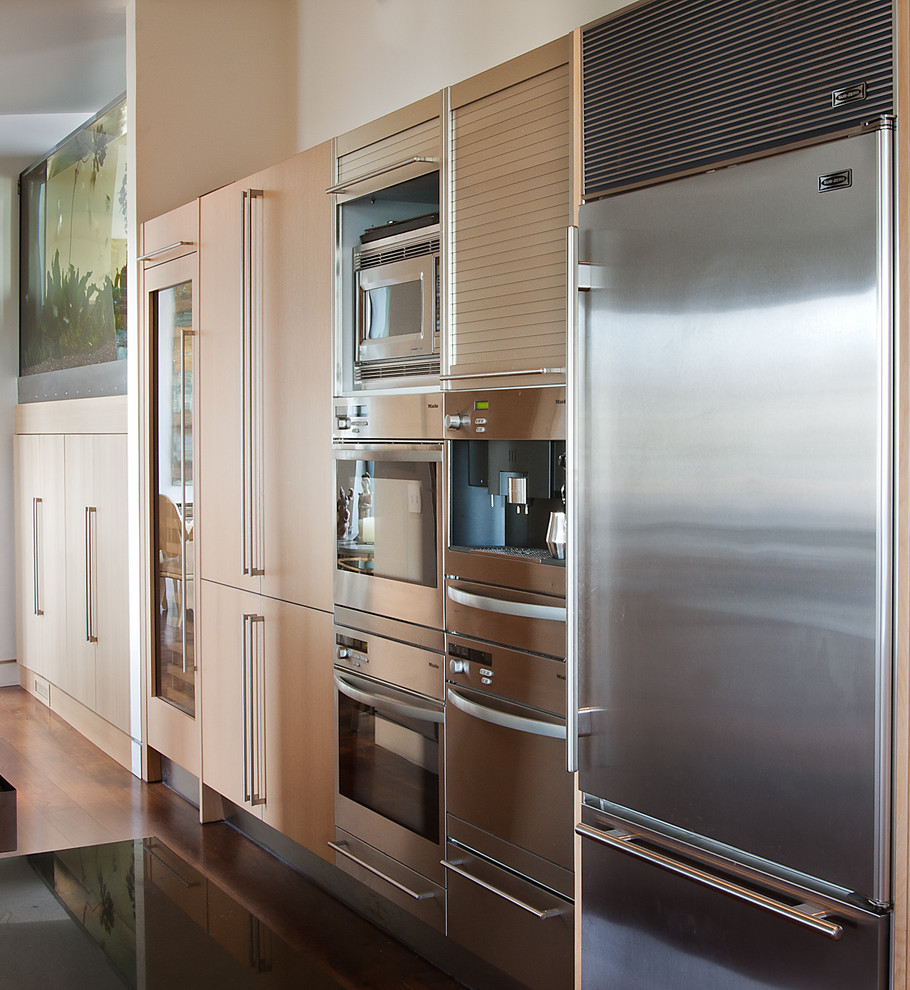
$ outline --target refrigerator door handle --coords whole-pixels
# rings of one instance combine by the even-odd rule
[[[720,891],[765,910],[783,917],[816,931],[834,940],[839,940],[843,933],[843,927],[823,917],[830,911],[826,907],[806,903],[792,906],[739,885],[672,858],[654,850],[633,844],[642,837],[619,828],[606,833],[579,822],[575,829],[576,833],[671,871],[688,879]]]

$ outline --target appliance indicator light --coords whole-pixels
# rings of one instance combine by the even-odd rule
[[[489,400],[477,400],[474,404],[475,411],[485,411],[489,409]]]

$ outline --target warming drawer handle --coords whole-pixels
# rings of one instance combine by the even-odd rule
[[[329,841],[328,846],[369,872],[383,880],[410,897],[418,901],[432,899],[437,895],[431,891],[418,893],[397,881],[393,879],[355,855],[346,848],[344,843]]]
[[[820,905],[803,904],[791,906],[681,862],[650,849],[634,845],[635,840],[641,837],[623,830],[607,833],[580,823],[575,828],[576,833],[629,854],[701,884],[728,894],[748,903],[812,929],[834,940],[839,940],[844,932],[842,926],[826,920],[824,916],[829,910]]]
[[[552,606],[504,599],[463,591],[450,585],[447,589],[448,598],[459,604],[498,614],[554,621],[566,621],[566,608],[562,606]]]
[[[493,885],[477,877],[462,867],[447,860],[442,860],[441,864],[447,869],[504,899],[514,905],[542,920],[561,916],[565,911],[560,908],[539,909],[505,892]]]
[[[372,171],[341,182],[326,189],[327,194],[343,193],[356,187],[360,184],[413,164],[430,164],[437,163],[439,159],[423,156],[413,156],[404,160],[380,167]]]
[[[402,716],[440,724],[444,722],[444,712],[439,710],[434,706],[422,706],[417,702],[408,702],[392,699],[359,689],[339,674],[334,673],[334,682],[337,689],[348,698],[355,701],[383,711]]]
[[[567,735],[566,726],[507,713],[470,700],[450,688],[447,693],[448,702],[465,714],[495,725],[535,735],[565,740]]]

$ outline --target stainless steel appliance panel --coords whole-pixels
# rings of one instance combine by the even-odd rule
[[[333,437],[337,440],[362,441],[386,440],[404,441],[441,440],[443,431],[442,399],[438,391],[377,395],[361,395],[355,398],[335,398],[334,403]]]
[[[468,639],[448,637],[448,652],[446,725],[448,744],[446,775],[446,803],[448,814],[572,872],[574,855],[574,777],[565,768],[565,663],[561,661],[500,648]]]
[[[444,658],[441,654],[336,624],[335,706],[337,731],[335,817],[336,827],[439,885],[445,884],[441,865],[444,829],[445,712],[441,697]],[[396,677],[394,682],[373,677],[372,663],[382,675]],[[430,688],[430,695],[419,693],[419,688]]]
[[[443,625],[442,556],[442,451],[439,443],[336,444],[333,450],[337,499],[337,560],[334,581],[335,603],[354,609],[437,628]]]
[[[581,788],[616,805],[882,902],[888,901],[890,568],[890,132],[883,130],[608,199],[581,210],[580,278],[594,287],[582,294],[576,418],[575,492],[585,536],[576,548],[578,601],[584,603],[578,628]],[[624,953],[642,957],[624,918]],[[699,915],[680,905],[676,921]],[[820,980],[792,986],[842,986]]]
[[[446,582],[446,626],[448,631],[555,657],[565,657],[565,631],[566,607],[564,598],[448,578]]]
[[[661,986],[680,990],[861,990],[875,990],[888,985],[890,919],[833,902],[803,903],[805,892],[764,887],[732,870],[682,855],[593,818],[582,840],[582,879],[584,906],[582,918],[581,986],[586,990],[620,986],[624,990],[653,990]],[[775,912],[777,908],[793,912],[798,920]]]
[[[452,842],[446,844],[448,932],[451,938],[531,990],[569,990],[573,986],[574,944],[574,907],[571,901],[528,881]]]

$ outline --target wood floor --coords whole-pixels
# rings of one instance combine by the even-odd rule
[[[453,990],[461,985],[377,929],[231,827],[222,823],[199,825],[197,810],[163,784],[143,784],[18,686],[0,688],[0,773],[17,789],[18,849],[14,855],[155,835],[216,884],[222,887],[286,941],[310,953],[322,967],[343,985],[353,988]]]

